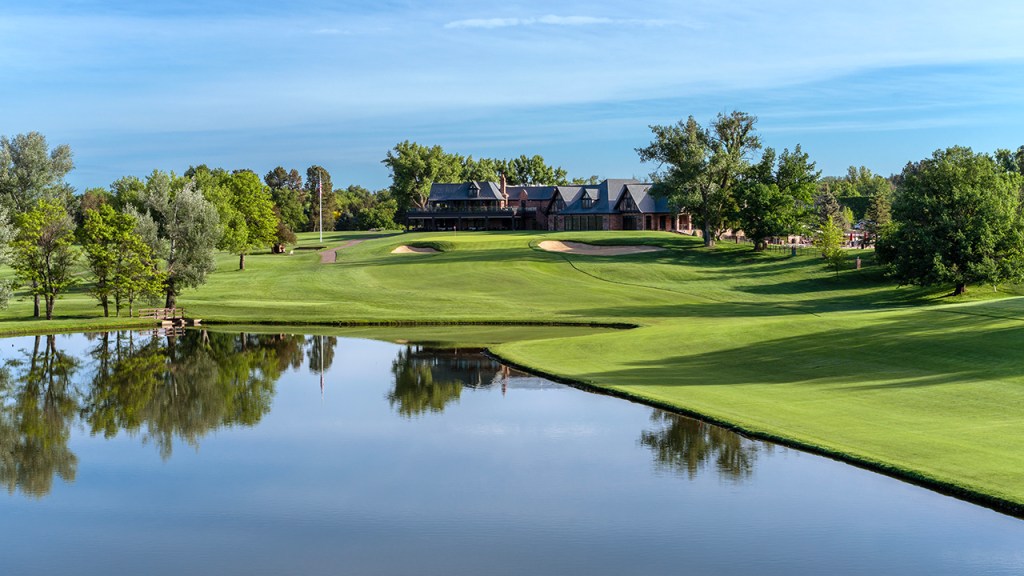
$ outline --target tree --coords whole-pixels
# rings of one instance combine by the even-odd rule
[[[1021,146],[1014,151],[1006,149],[998,149],[995,154],[996,160],[1002,169],[1008,172],[1014,172],[1020,174],[1024,174],[1024,146]]]
[[[66,208],[70,202],[72,190],[64,181],[65,176],[73,169],[72,152],[67,144],[58,145],[51,152],[44,136],[36,131],[10,138],[0,136],[0,205],[6,206],[10,215],[23,214],[32,209],[41,198],[60,198]],[[34,301],[34,317],[39,317],[40,313],[38,287],[33,283],[31,287]]]
[[[374,203],[367,207],[360,209],[356,216],[357,228],[361,230],[388,229],[394,229],[397,227],[394,220],[395,215],[397,211],[397,204],[394,199],[387,197],[383,199],[377,199]],[[386,194],[377,194],[379,195],[387,196]]]
[[[463,161],[462,179],[469,181],[474,181],[481,182],[485,181],[496,182],[500,180],[500,176],[503,171],[507,169],[507,162],[488,158],[481,158],[475,161],[471,155]]]
[[[220,248],[239,254],[239,270],[245,270],[245,255],[256,248],[269,246],[276,239],[278,221],[269,191],[252,171],[239,171],[226,178],[224,182],[229,210],[226,219],[222,213],[224,231]]]
[[[810,162],[798,144],[792,153],[786,148],[779,157],[777,167],[775,150],[771,148],[766,149],[760,162],[752,167],[742,184],[737,188],[738,222],[744,232],[753,242],[755,251],[764,250],[768,238],[796,233],[805,222],[818,177],[814,162]]]
[[[996,283],[1019,280],[1024,272],[1024,225],[1021,214],[1021,191],[1024,186],[1021,175],[1003,170],[991,156],[975,153],[967,147],[954,147],[934,152],[932,157],[906,166],[892,206],[893,225],[884,232],[877,245],[878,256],[890,275],[901,283],[923,285],[954,284],[954,295],[964,294],[968,284],[980,282]]]
[[[760,148],[760,141],[754,132],[756,117],[736,110],[728,115],[719,114],[710,129],[704,129],[691,115],[687,121],[668,126],[650,125],[655,137],[649,146],[636,149],[643,162],[655,161],[659,163],[658,170],[650,175],[653,181],[652,193],[669,199],[676,208],[690,212],[701,229],[705,245],[711,247],[728,226],[736,207],[735,188],[750,166],[750,154]]]
[[[44,297],[46,320],[52,319],[55,300],[67,289],[76,283],[72,270],[76,255],[74,247],[74,223],[60,199],[39,199],[30,210],[17,218],[18,231],[12,244],[14,255],[13,266],[18,278],[30,284],[32,295]]]
[[[109,302],[112,297],[115,304],[115,312],[119,316],[122,302],[128,302],[130,316],[133,312],[134,303],[137,298],[157,294],[163,286],[164,274],[159,271],[151,249],[136,230],[138,220],[130,213],[118,213],[111,206],[104,204],[99,209],[87,211],[80,236],[82,246],[86,254],[88,266],[95,279],[90,293],[100,301],[105,317],[109,316]]]
[[[827,267],[834,270],[837,276],[845,262],[845,256],[842,247],[844,233],[841,227],[829,216],[826,222],[818,231],[815,236],[814,242],[815,246],[821,250],[822,257],[825,259]]]
[[[843,207],[835,196],[827,187],[814,198],[814,209],[816,213],[819,227],[824,226],[830,219],[843,230],[850,228],[852,224],[848,219]]]
[[[85,210],[84,222],[80,231],[80,241],[86,256],[87,265],[95,278],[89,293],[98,300],[103,309],[104,318],[109,316],[109,300],[113,293],[113,281],[115,261],[117,257],[115,239],[119,232],[119,215],[109,205],[105,204],[93,209]],[[130,226],[134,227],[133,221]]]
[[[452,182],[461,181],[463,174],[463,162],[460,156],[446,153],[440,146],[426,147],[410,141],[405,141],[396,145],[393,150],[389,150],[382,163],[391,171],[392,184],[389,189],[398,206],[399,213],[403,214],[412,209],[425,209],[431,186],[434,182]]]
[[[330,173],[321,166],[313,165],[308,168],[306,180],[309,204],[307,212],[310,231],[321,231],[321,225],[323,230],[334,230],[334,215],[337,208],[337,201],[332,186]],[[321,220],[321,204],[323,213]]]
[[[567,172],[563,168],[548,166],[541,155],[535,155],[529,158],[525,155],[505,161],[503,172],[505,173],[509,184],[518,185],[568,185]]]
[[[305,212],[308,194],[304,189],[302,178],[299,172],[294,169],[287,171],[279,165],[264,176],[264,181],[270,189],[271,199],[280,212],[280,218],[289,231],[303,231],[307,229],[308,221]]]
[[[48,147],[45,136],[37,132],[30,132],[26,134],[20,134],[12,138],[0,137],[0,203],[7,207],[11,214],[22,214],[33,208],[41,198],[61,198],[66,206],[71,194],[71,189],[64,181],[65,176],[73,169],[72,152],[67,144],[58,145],[51,151]]]
[[[112,202],[117,209],[121,211],[126,211],[130,206],[140,212],[143,208],[142,198],[143,198],[146,185],[141,179],[135,176],[125,176],[113,182],[110,187]]]
[[[164,271],[166,278],[164,286],[166,308],[175,308],[177,296],[183,288],[197,287],[205,282],[207,274],[214,269],[215,263],[213,254],[220,237],[219,219],[216,207],[197,190],[195,179],[185,180],[156,170],[147,178],[143,199],[146,211],[139,215],[138,231],[159,258],[165,262]]]
[[[137,230],[133,229],[130,233],[126,233],[119,237],[119,244],[112,285],[114,294],[116,315],[120,315],[122,303],[127,302],[129,316],[133,315],[135,302],[140,298],[153,299],[159,296],[166,284],[167,278],[166,274],[158,268],[158,263],[151,249]]]
[[[8,218],[7,210],[4,206],[0,205],[0,267],[10,263],[11,257],[11,241],[13,240],[15,232],[12,224]],[[4,280],[0,280],[0,311],[7,307],[12,290],[9,281]]]
[[[876,242],[882,232],[891,222],[891,194],[887,193],[883,194],[878,194],[872,197],[866,213],[864,222],[866,235],[865,244],[869,242]]]
[[[281,246],[289,244],[293,244],[297,243],[297,235],[288,227],[283,218],[278,207],[274,206],[273,210],[277,219],[277,223],[274,238],[274,243]]]

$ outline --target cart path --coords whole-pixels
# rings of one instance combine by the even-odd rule
[[[351,240],[340,246],[334,248],[330,248],[319,252],[320,256],[320,264],[330,264],[336,262],[336,251],[356,245],[365,241],[367,239],[354,239],[356,240]]]

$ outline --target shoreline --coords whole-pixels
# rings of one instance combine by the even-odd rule
[[[505,357],[488,346],[482,346],[487,355],[513,368],[524,371],[591,393],[602,394],[706,422],[733,431],[750,438],[770,442],[827,458],[883,475],[1016,518],[1024,520],[1024,504],[942,480],[893,464],[861,457],[843,451],[804,441],[774,432],[754,428],[654,398],[567,377]],[[236,326],[298,328],[345,328],[378,327],[391,328],[481,326],[508,327],[563,327],[629,330],[642,327],[638,324],[622,323],[535,321],[518,322],[493,320],[463,321],[431,321],[399,320],[385,321],[359,320],[316,322],[242,321],[205,320],[203,325],[190,329],[217,328]],[[39,326],[13,331],[0,324],[0,337],[30,336],[80,332],[100,332],[118,330],[152,330],[161,328],[156,321],[113,322],[109,324],[90,322],[74,325],[66,325],[47,330]]]

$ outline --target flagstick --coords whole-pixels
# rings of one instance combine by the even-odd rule
[[[323,230],[322,207],[322,201],[323,197],[322,192],[322,172],[318,171],[318,184],[319,206],[319,234],[320,242],[322,245],[323,239]]]

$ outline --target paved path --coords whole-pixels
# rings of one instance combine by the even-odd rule
[[[365,241],[365,239],[357,239],[355,240],[351,240],[340,246],[334,248],[330,248],[319,252],[320,256],[320,263],[325,264],[336,263],[336,251],[356,245]]]

